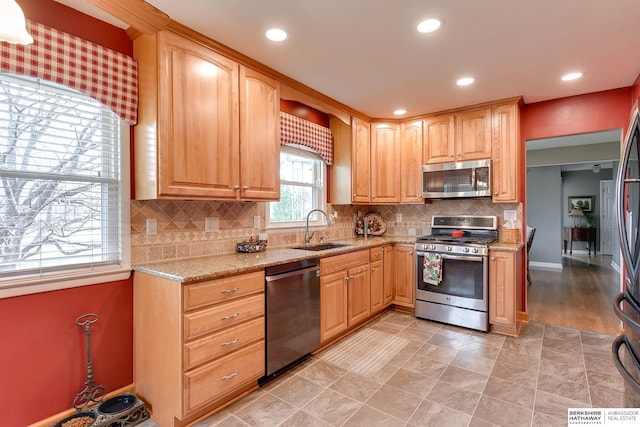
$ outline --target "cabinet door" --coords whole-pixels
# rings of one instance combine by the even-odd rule
[[[492,131],[491,108],[485,108],[456,114],[456,130],[455,134],[456,144],[456,161],[464,161],[478,159],[486,159],[491,157],[491,143]]]
[[[383,304],[385,308],[393,303],[394,295],[395,269],[394,250],[394,246],[384,246],[383,250]]]
[[[235,187],[238,183],[239,132],[238,81],[238,64],[198,44],[168,32],[160,32],[159,36],[158,93],[158,192],[158,196],[197,197],[231,199],[236,197]]]
[[[513,252],[499,251],[490,251],[489,280],[489,317],[490,323],[512,327],[516,325],[516,276],[516,256]]]
[[[423,203],[422,194],[422,150],[423,142],[422,121],[415,121],[410,123],[405,123],[401,124],[400,143],[400,202],[405,203]]]
[[[279,154],[280,148],[279,91],[279,87],[277,81],[253,70],[242,66],[240,70],[240,175],[239,185],[240,198],[247,200],[278,200],[280,196]]]
[[[351,157],[352,161],[352,203],[369,203],[371,191],[370,180],[370,124],[353,116],[352,121],[352,153]]]
[[[519,106],[515,103],[495,107],[493,111],[493,125],[492,154],[493,162],[492,166],[493,176],[493,202],[519,202],[519,192],[520,149],[519,138]]]
[[[321,276],[321,341],[324,342],[347,329],[347,289],[346,285],[347,271],[339,271],[339,272],[328,274]]]
[[[348,270],[347,285],[347,289],[348,295],[347,299],[348,313],[348,326],[354,325],[368,318],[370,314],[370,281],[369,264],[352,268]]]
[[[424,163],[439,163],[455,161],[454,154],[454,115],[446,115],[430,117],[425,120],[423,124],[424,128],[423,154]]]
[[[414,247],[407,245],[398,245],[394,248],[395,286],[394,303],[400,305],[411,307],[415,307],[415,264]]]
[[[371,262],[370,267],[370,313],[373,314],[383,309],[384,307],[384,278],[383,263],[382,259],[377,261]]]
[[[400,157],[399,134],[399,127],[394,124],[373,124],[371,138],[371,202],[376,204],[381,203],[398,203],[400,200]]]

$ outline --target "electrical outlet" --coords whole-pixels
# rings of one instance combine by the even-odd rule
[[[153,236],[157,235],[157,219],[153,218],[147,218],[146,221],[146,235],[149,236]]]
[[[396,216],[396,222],[398,223],[402,223],[403,219],[403,215],[401,213],[397,213]]]
[[[219,218],[217,217],[205,217],[205,232],[218,232],[219,230]]]
[[[253,217],[253,228],[255,229],[259,229],[261,226],[261,221],[260,216],[257,215]]]

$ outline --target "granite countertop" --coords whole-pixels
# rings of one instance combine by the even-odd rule
[[[497,241],[490,244],[489,247],[490,250],[497,250],[517,252],[526,245],[522,242],[516,243],[511,243],[499,242]]]
[[[289,248],[269,248],[265,251],[253,253],[237,253],[205,256],[185,259],[164,261],[134,265],[133,270],[166,278],[187,284],[208,280],[230,275],[260,270],[266,267],[293,261],[316,257],[324,257],[336,255],[393,243],[400,243],[415,244],[415,237],[401,236],[397,237],[389,236],[375,236],[377,237],[344,239],[330,242],[349,244],[347,246],[319,251],[314,251]]]

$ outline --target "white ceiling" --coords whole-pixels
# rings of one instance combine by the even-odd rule
[[[175,20],[202,33],[371,117],[390,118],[394,109],[401,107],[408,109],[406,117],[521,95],[527,103],[586,93],[631,86],[640,72],[640,0],[269,0],[146,0]],[[421,35],[414,29],[419,21],[434,16],[445,21],[439,32]],[[280,44],[265,40],[264,32],[273,25],[285,29],[290,37]],[[84,0],[57,0],[101,19],[86,8],[91,5]],[[584,71],[583,79],[567,83],[559,81],[562,75],[573,71]],[[467,87],[457,87],[454,81],[463,76],[474,76],[477,83]]]

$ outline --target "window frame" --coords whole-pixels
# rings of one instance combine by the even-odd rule
[[[128,280],[131,275],[130,198],[130,140],[131,128],[128,122],[119,118],[120,130],[119,142],[120,148],[120,168],[119,172],[120,190],[120,210],[117,214],[118,218],[114,220],[119,225],[120,241],[120,262],[111,264],[75,265],[64,266],[53,271],[39,272],[12,273],[4,276],[0,272],[0,299],[10,297],[104,283],[115,281]],[[61,86],[61,90],[68,90],[78,93],[75,89]],[[6,74],[10,78],[16,78],[20,80],[21,76]]]
[[[326,163],[316,151],[304,146],[296,144],[287,144],[280,147],[280,156],[284,152],[316,161],[316,184],[302,184],[296,181],[289,181],[280,179],[280,185],[293,185],[316,188],[315,205],[312,209],[321,209],[326,212],[327,200]],[[265,207],[265,229],[275,231],[283,231],[302,228],[306,227],[306,219],[298,221],[278,222],[272,222],[270,216],[271,204],[276,202],[268,202]],[[309,229],[317,229],[325,227],[329,225],[323,215],[317,213],[309,218]],[[317,185],[319,180],[322,185]]]

